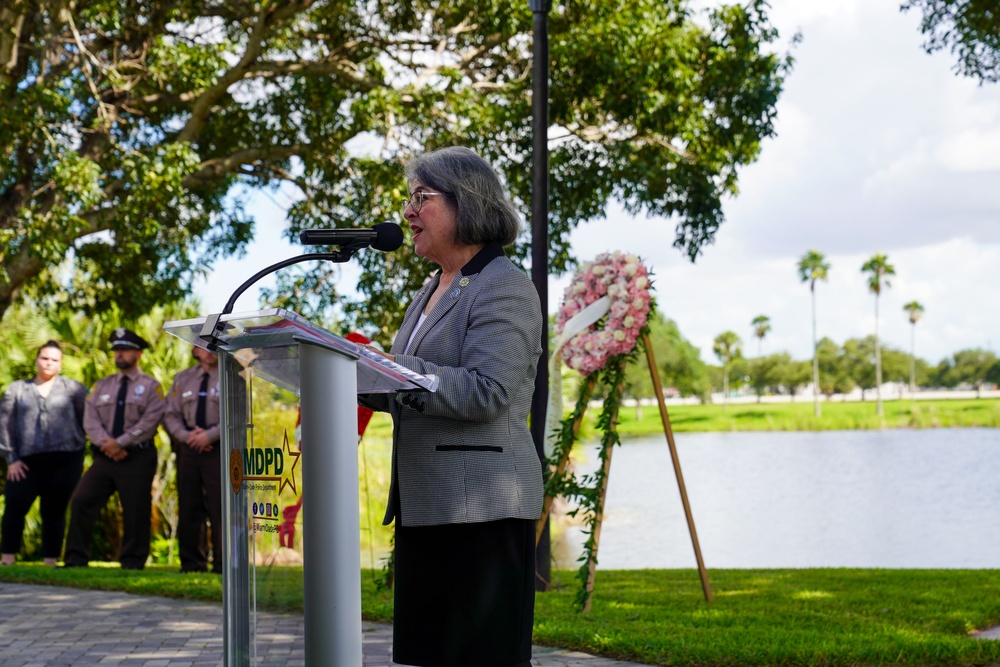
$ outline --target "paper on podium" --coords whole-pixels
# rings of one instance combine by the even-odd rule
[[[218,336],[220,347],[230,352],[244,367],[252,369],[253,374],[299,395],[299,343],[316,344],[357,359],[357,380],[359,393],[384,393],[404,391],[436,391],[439,379],[433,375],[423,375],[410,370],[314,324],[290,310],[277,308],[258,311],[224,315],[221,320],[225,327]],[[207,348],[207,344],[200,336],[206,317],[168,322],[163,326],[165,331],[195,346]]]

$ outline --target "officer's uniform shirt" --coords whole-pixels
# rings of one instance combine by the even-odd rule
[[[111,437],[118,394],[123,377],[127,374],[129,381],[126,397],[123,431],[116,439],[120,447],[148,444],[154,437],[158,426],[166,410],[166,403],[159,384],[154,378],[134,367],[126,373],[120,372],[97,381],[86,399],[84,417],[84,429],[90,442],[98,446],[107,438]]]
[[[206,372],[199,364],[180,372],[176,377],[167,398],[167,406],[163,422],[172,439],[184,444],[197,425],[196,417],[200,388],[203,376],[207,373],[209,377],[207,388],[205,420],[207,436],[210,442],[217,442],[220,437],[219,375],[217,365]]]

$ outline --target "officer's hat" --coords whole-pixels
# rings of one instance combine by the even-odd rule
[[[150,347],[149,343],[132,331],[126,328],[116,328],[110,337],[111,349],[125,349],[142,350]]]

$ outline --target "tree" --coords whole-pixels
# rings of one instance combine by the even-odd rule
[[[875,384],[877,404],[877,414],[882,417],[883,409],[881,395],[882,373],[879,334],[879,299],[882,289],[891,286],[887,276],[895,275],[895,268],[888,263],[887,255],[881,253],[877,253],[862,266],[861,271],[870,274],[868,283],[869,289],[875,296],[875,334],[874,338],[875,354]]]
[[[911,301],[903,306],[903,310],[908,312],[909,318],[911,325],[911,341],[910,364],[909,389],[911,394],[915,393],[915,326],[924,311],[924,307],[918,301]]]
[[[519,207],[527,212],[531,186],[531,14],[527,3],[333,0],[144,2],[127,0],[55,4],[10,0],[0,11],[0,290],[0,317],[21,295],[59,294],[94,313],[116,303],[129,318],[184,295],[215,258],[241,253],[254,233],[248,193],[288,187],[297,200],[288,212],[290,239],[308,227],[363,226],[398,215],[405,190],[400,160],[425,149],[454,144],[470,145],[499,167]],[[758,158],[761,140],[773,135],[776,103],[792,61],[769,47],[777,38],[762,0],[714,9],[697,16],[687,0],[583,1],[557,4],[550,17],[552,77],[551,124],[551,266],[557,274],[572,265],[568,235],[580,223],[601,215],[609,201],[676,221],[675,245],[693,261],[723,221],[722,198],[736,193],[738,169]],[[284,271],[272,299],[321,311],[340,303],[351,327],[361,321],[384,343],[397,328],[406,299],[424,279],[429,266],[406,249],[395,253],[360,253],[359,298],[346,300],[328,265]]]
[[[913,356],[902,350],[883,345],[880,348],[882,369],[883,373],[883,381],[897,384],[900,397],[902,397],[904,388],[908,385],[909,379],[909,370]]]
[[[816,356],[818,360],[821,391],[829,398],[835,393],[846,394],[852,391],[856,385],[849,370],[845,351],[829,338],[825,337],[818,342],[816,349]]]
[[[649,326],[649,335],[663,386],[675,389],[683,396],[696,396],[703,401],[707,398],[710,392],[710,387],[707,369],[697,347],[683,337],[675,321],[664,317],[659,311],[652,311],[648,320]],[[653,394],[649,371],[644,357],[640,357],[640,362],[627,366],[626,375],[626,385],[633,396],[649,397]]]
[[[727,331],[718,335],[713,342],[713,350],[723,364],[723,410],[727,409],[729,390],[729,377],[730,365],[734,358],[740,356],[742,341],[735,332]]]
[[[941,383],[945,386],[952,387],[967,384],[975,387],[979,399],[983,384],[991,377],[995,376],[998,359],[994,353],[980,348],[962,350],[957,352],[949,359],[943,360],[939,366],[938,372]]]
[[[798,389],[810,381],[811,372],[810,363],[805,361],[793,361],[787,353],[780,353],[784,355],[782,362],[779,366],[779,385],[785,388],[788,392],[790,397],[790,401],[794,402]]]
[[[783,385],[787,370],[786,366],[792,363],[791,356],[786,352],[769,355],[767,357],[759,356],[750,362],[751,370],[751,384],[757,396],[757,402],[760,403],[763,395],[769,390]]]
[[[837,379],[841,366],[838,362],[839,346],[828,337],[824,337],[814,345],[814,388],[817,387],[829,399],[837,390]]]
[[[761,350],[762,342],[767,333],[771,330],[770,320],[768,316],[764,315],[758,315],[753,319],[751,323],[754,329],[754,334],[758,340],[758,358],[762,354]]]
[[[845,342],[839,360],[842,370],[861,391],[861,400],[865,401],[865,392],[878,386],[876,370],[876,345],[874,336],[868,336],[862,339],[850,339]]]
[[[759,315],[753,319],[751,323],[754,328],[754,334],[758,340],[758,359],[762,359],[762,341],[771,328],[769,318],[765,315]],[[758,387],[762,382],[766,387],[767,383],[765,377],[768,373],[769,364],[751,364],[751,369],[755,376],[753,382],[755,389],[757,389],[757,395],[758,403],[761,402],[762,392]],[[759,374],[760,378],[755,377]]]
[[[798,268],[800,279],[804,282],[808,281],[810,285],[812,313],[813,357],[812,363],[814,408],[814,413],[817,418],[822,414],[819,401],[819,369],[817,349],[816,299],[815,292],[815,287],[817,280],[827,280],[830,264],[825,261],[825,256],[817,250],[810,250],[799,261]]]
[[[979,79],[980,83],[1000,81],[1000,11],[995,0],[905,0],[901,7],[904,12],[916,8],[922,11],[921,31],[926,37],[924,47],[928,54],[948,48],[958,61],[954,69],[960,74]]]

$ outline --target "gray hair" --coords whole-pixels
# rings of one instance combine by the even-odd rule
[[[406,163],[405,169],[408,182],[417,181],[445,195],[445,199],[456,209],[456,233],[458,242],[468,245],[498,242],[505,246],[513,244],[522,227],[514,205],[505,192],[498,176],[490,164],[473,151],[463,147],[446,147],[416,157]]]

